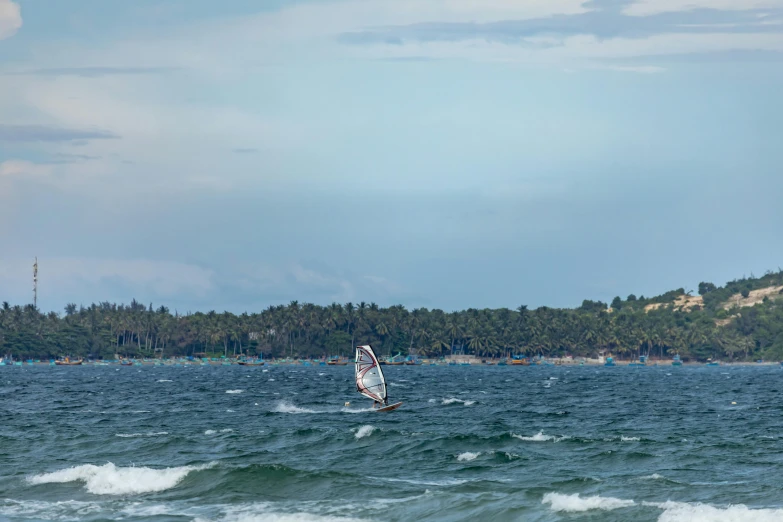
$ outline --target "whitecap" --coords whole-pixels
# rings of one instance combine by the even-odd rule
[[[532,436],[528,437],[511,433],[512,436],[519,439],[524,441],[541,442],[551,441],[555,442],[559,442],[571,438],[567,436],[558,437],[551,435],[545,435],[542,430],[536,434]]]
[[[272,411],[278,413],[290,413],[294,414],[311,413],[319,413],[317,411],[305,408],[302,408],[295,405],[288,401],[280,401],[275,407]]]
[[[178,485],[189,473],[210,468],[215,463],[199,466],[186,466],[158,469],[143,467],[118,467],[111,463],[100,466],[89,464],[72,467],[53,472],[36,475],[27,478],[28,482],[33,485],[56,483],[84,482],[87,491],[93,494],[104,495],[119,495],[136,494],[165,491]]]
[[[640,480],[658,480],[666,478],[659,474],[655,473],[651,474],[653,475],[644,476],[640,477]]]
[[[240,389],[235,389],[233,390],[226,390],[225,394],[239,394],[244,392],[244,390]]]
[[[672,501],[661,503],[642,502],[642,505],[656,507],[663,510],[657,522],[780,522],[783,518],[783,509],[777,508],[761,508],[753,509],[741,504],[732,505],[725,507],[720,507],[699,503],[692,504]]]
[[[456,403],[460,403],[464,405],[465,406],[469,406],[475,404],[475,401],[469,400],[464,400],[452,397],[452,398],[443,399],[442,402],[443,405],[448,405]]]
[[[122,438],[148,437],[168,435],[168,432],[162,431],[164,432],[150,432],[144,433],[122,434],[116,434],[115,436]]]
[[[637,442],[641,440],[639,437],[631,437],[621,436],[620,439],[621,441],[626,442]]]
[[[206,435],[212,435],[218,432],[215,431],[217,430],[213,430],[209,429],[211,430],[207,430],[203,433]]]
[[[352,409],[347,407],[343,407],[340,412],[354,414],[360,413],[364,413],[374,411],[374,408],[370,407],[371,408],[356,409]]]
[[[173,380],[165,379],[160,379],[156,381],[159,383],[169,382],[173,382]]]
[[[369,436],[374,432],[376,428],[371,425],[364,425],[356,430],[355,437],[357,440]]]
[[[440,481],[425,481],[408,479],[385,478],[381,479],[389,482],[402,482],[416,485],[433,486],[448,486],[461,485],[466,483],[469,481],[462,479],[451,479]]]
[[[463,461],[467,462],[475,460],[482,453],[478,452],[465,452],[458,455],[457,458],[458,461]]]
[[[570,495],[557,493],[552,492],[545,494],[542,500],[542,504],[550,504],[552,511],[559,512],[567,512],[571,513],[584,512],[591,510],[611,510],[634,506],[636,503],[632,500],[626,500],[609,497],[592,496],[590,497],[580,497],[578,493]]]

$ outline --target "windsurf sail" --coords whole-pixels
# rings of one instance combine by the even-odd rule
[[[377,358],[370,345],[365,345],[356,347],[355,374],[357,390],[363,395],[373,400],[386,405],[388,400],[385,380]]]

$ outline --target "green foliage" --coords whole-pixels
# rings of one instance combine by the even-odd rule
[[[645,354],[667,357],[679,352],[683,358],[774,359],[783,358],[783,299],[768,299],[758,305],[727,313],[722,305],[738,293],[783,283],[783,274],[776,272],[757,279],[736,280],[719,289],[708,283],[700,284],[705,306],[687,313],[665,306],[645,312],[646,303],[671,303],[685,292],[682,288],[648,299],[613,299],[611,314],[603,302],[586,300],[575,310],[543,307],[531,311],[524,304],[516,309],[470,309],[453,313],[424,309],[408,310],[398,305],[384,308],[368,303],[321,306],[293,301],[289,305],[272,306],[259,313],[237,315],[214,312],[180,315],[163,306],[146,306],[134,300],[128,306],[104,302],[85,307],[68,304],[62,317],[54,313],[44,314],[30,305],[23,307],[3,303],[0,309],[0,353],[23,358],[46,358],[67,355],[78,357],[113,358],[116,354],[140,357],[163,357],[206,353],[219,355],[250,354],[301,357],[350,354],[353,344],[373,343],[382,355],[416,353],[436,356],[461,350],[481,356],[528,354],[594,356],[605,350],[622,359]]]
[[[701,282],[698,286],[698,291],[699,295],[704,295],[717,289],[717,288],[713,283],[709,282]]]

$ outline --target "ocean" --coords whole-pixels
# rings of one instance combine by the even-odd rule
[[[263,522],[372,520],[585,521],[783,521],[783,369],[776,367],[461,367],[384,367],[392,401],[404,401],[402,408],[386,414],[372,411],[370,401],[356,394],[351,365],[342,367],[301,366],[65,367],[1,367],[0,375],[0,520],[118,520]]]

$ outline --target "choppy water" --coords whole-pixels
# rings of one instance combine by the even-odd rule
[[[780,368],[414,367],[385,367],[392,398],[406,403],[394,413],[376,413],[353,390],[352,367],[279,367],[268,368],[224,367],[158,367],[0,368],[0,518],[11,520],[223,520],[227,521],[382,520],[570,520],[751,521],[783,520],[783,372]]]

